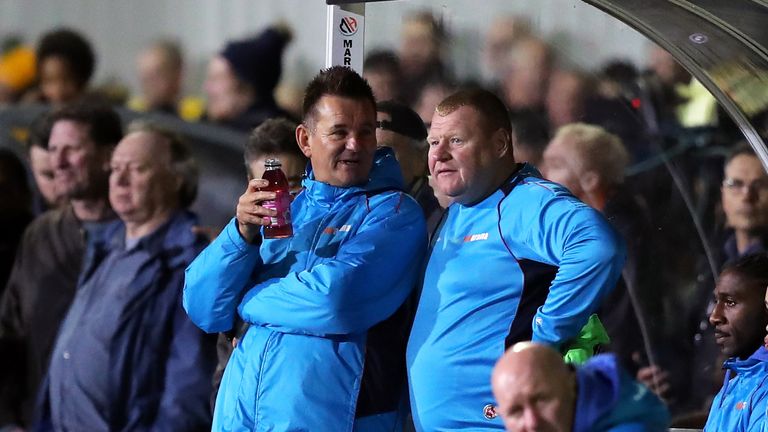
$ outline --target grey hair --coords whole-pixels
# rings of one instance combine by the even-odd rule
[[[128,133],[132,133],[141,132],[150,134],[168,143],[171,157],[171,171],[182,179],[178,194],[179,207],[186,209],[191,206],[197,196],[199,176],[199,167],[189,147],[183,138],[178,134],[154,122],[142,120],[138,120],[131,123],[128,128]]]

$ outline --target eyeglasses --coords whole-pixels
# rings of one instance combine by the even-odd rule
[[[752,182],[748,183],[740,179],[730,178],[724,179],[722,184],[725,189],[734,193],[744,193],[745,191],[753,191],[757,193],[764,193],[768,192],[768,178],[759,179]]]

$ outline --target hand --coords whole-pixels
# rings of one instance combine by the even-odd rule
[[[269,216],[277,216],[277,211],[262,207],[260,204],[265,201],[274,200],[277,195],[273,192],[260,191],[259,188],[269,186],[269,181],[262,179],[254,179],[249,182],[245,192],[240,196],[236,210],[236,218],[238,222],[238,230],[241,236],[249,243],[253,243],[258,236],[260,227],[270,225],[271,221]]]
[[[657,366],[653,365],[640,368],[637,373],[637,380],[648,387],[652,391],[660,398],[664,400],[668,399],[671,386],[669,382],[669,372],[664,370]]]

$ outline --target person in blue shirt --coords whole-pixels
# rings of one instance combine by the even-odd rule
[[[430,170],[436,189],[453,200],[432,240],[432,245],[421,288],[421,294],[407,349],[411,409],[416,430],[503,430],[503,423],[486,408],[494,403],[489,380],[493,365],[506,348],[517,342],[532,339],[560,349],[576,336],[609,291],[616,285],[625,257],[623,242],[600,213],[579,201],[562,186],[542,179],[532,165],[515,163],[512,151],[511,128],[506,108],[496,96],[484,90],[462,90],[448,97],[436,107],[428,137]]]
[[[729,358],[724,362],[725,376],[722,387],[712,403],[704,432],[724,431],[735,432],[746,432],[761,431],[765,426],[768,403],[768,350],[763,346],[768,314],[764,297],[768,283],[768,253],[759,253],[745,256],[725,266],[719,277],[714,292],[714,308],[710,315],[710,322],[714,327],[715,339],[723,354]]]
[[[666,432],[669,422],[669,414],[664,404],[645,386],[635,381],[622,369],[616,356],[612,354],[600,354],[587,361],[584,365],[574,368],[564,363],[562,355],[547,345],[529,342],[521,342],[512,346],[499,360],[494,368],[492,376],[492,387],[498,406],[493,409],[503,420],[508,431],[529,432],[542,430],[568,432]]]
[[[275,199],[275,193],[258,190],[269,183],[261,179],[252,179],[238,202],[236,217],[187,269],[183,303],[191,319],[206,332],[230,331],[237,315],[250,326],[239,341],[225,370],[215,405],[213,430],[332,431],[394,430],[402,419],[397,415],[405,385],[404,354],[409,314],[406,300],[415,286],[428,242],[424,217],[417,203],[405,193],[400,169],[391,148],[376,149],[376,105],[369,85],[350,68],[335,66],[321,72],[308,84],[303,105],[303,122],[296,130],[297,144],[310,161],[302,189],[290,205],[294,236],[280,239],[264,239],[260,230],[276,214],[264,206],[264,201]]]

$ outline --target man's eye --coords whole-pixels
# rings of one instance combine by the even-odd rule
[[[462,143],[462,139],[457,137],[454,137],[450,139],[451,144],[458,144]]]

